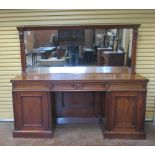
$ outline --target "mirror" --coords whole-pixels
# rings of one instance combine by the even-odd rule
[[[134,65],[135,59],[136,42],[137,36],[137,30],[138,26],[132,26],[105,26],[91,26],[57,27],[18,27],[18,29],[21,33],[20,34],[21,48],[23,60],[25,61],[24,70],[28,70],[32,68],[41,67],[58,67],[81,66],[122,66],[127,67],[134,68],[133,63]]]

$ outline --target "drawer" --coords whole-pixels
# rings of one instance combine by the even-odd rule
[[[145,91],[146,89],[146,84],[140,83],[111,83],[113,84],[108,84],[108,90],[112,90],[125,91]]]
[[[16,90],[24,90],[22,91],[27,90],[31,90],[29,91],[34,90],[50,90],[50,84],[48,83],[32,82],[18,82],[14,84],[13,89]]]
[[[104,91],[106,87],[106,84],[104,83],[83,83],[82,85],[82,89],[85,90],[91,90],[96,91],[94,90],[98,91],[101,90],[99,91]]]
[[[73,90],[79,90],[84,91],[86,90],[89,91],[87,90],[92,91],[99,91],[103,90],[101,91],[105,90],[105,84],[103,83],[86,83],[88,82],[84,83],[80,82],[71,83],[67,82],[69,83],[55,83],[51,84],[51,90],[57,91],[61,91],[62,89],[62,91]]]
[[[64,90],[74,90],[75,88],[75,83],[64,83],[58,82],[60,83],[52,83],[51,86],[51,90],[55,90],[59,91]]]

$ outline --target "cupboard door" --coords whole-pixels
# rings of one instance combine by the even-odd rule
[[[110,131],[114,131],[119,132],[119,131],[123,132],[134,132],[143,131],[144,129],[144,124],[145,106],[145,93],[143,92],[111,92],[109,95],[109,101],[107,107],[108,106],[107,118],[108,123],[108,127]]]
[[[48,99],[49,101],[49,93],[47,92],[17,92],[17,99],[15,104],[15,108],[16,116],[15,114],[16,126],[16,130],[48,130],[50,126],[49,127],[50,121],[50,105]]]

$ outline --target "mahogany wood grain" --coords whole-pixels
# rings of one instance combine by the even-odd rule
[[[49,99],[49,95],[51,94],[43,91],[41,92],[32,91],[28,92],[23,91],[19,91],[19,92],[14,93],[14,97],[16,97],[15,108],[16,114],[14,115],[15,119],[15,127],[16,131],[14,131],[14,136],[20,137],[22,135],[25,137],[32,137],[30,136],[39,137],[52,137],[53,133],[53,125],[51,126],[51,110],[51,105]],[[42,133],[39,131],[43,131]],[[47,131],[48,129],[48,133]],[[27,134],[26,132],[27,130]]]
[[[57,80],[60,84],[60,82],[68,81],[71,82],[71,81],[75,82],[80,81],[80,82],[84,81],[84,82],[88,81],[95,82],[105,82],[110,81],[110,82],[114,81],[115,82],[120,81],[118,82],[128,81],[132,82],[145,81],[147,82],[148,80],[142,76],[138,74],[129,74],[127,70],[123,68],[121,69],[118,67],[102,67],[98,72],[98,67],[77,67],[76,69],[73,67],[67,67],[62,69],[61,67],[52,67],[50,71],[50,69],[43,73],[42,71],[41,73],[39,68],[34,71],[17,76],[12,81],[11,79],[12,83],[15,79],[17,81],[27,82],[26,81],[30,82],[30,81],[34,82],[38,82],[43,81],[43,83],[45,82],[52,81],[56,82]]]
[[[82,68],[82,73],[76,73],[72,68],[64,70],[61,74],[61,68],[57,68],[56,73],[54,72],[44,73],[37,72],[37,71],[26,74],[22,74],[11,80],[13,88],[13,101],[15,124],[15,130],[13,133],[14,137],[52,137],[56,124],[56,119],[61,118],[69,118],[72,122],[76,120],[84,118],[87,120],[97,118],[103,122],[101,126],[105,127],[102,131],[105,138],[119,138],[140,139],[145,138],[144,126],[147,85],[148,79],[136,74],[131,74],[127,72],[120,72],[120,69],[103,68],[99,72],[96,67],[91,69],[96,71],[96,73],[92,73],[90,68]]]
[[[101,29],[116,29],[114,28],[120,29],[127,28],[125,29],[129,28],[127,29],[134,28],[139,28],[140,26],[140,24],[120,24],[122,25],[115,24],[111,25],[110,24],[106,25],[74,25],[68,26],[70,25],[54,26],[50,25],[48,26],[34,25],[22,26],[18,26],[17,29],[19,31],[23,31],[38,30],[48,30],[55,29],[53,30],[69,29],[79,29],[83,28],[88,29],[92,28]]]

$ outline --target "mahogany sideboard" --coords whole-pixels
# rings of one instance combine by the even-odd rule
[[[144,129],[145,111],[147,84],[148,80],[145,78],[137,74],[132,74],[123,68],[122,69],[115,67],[66,67],[62,68],[56,67],[52,67],[41,73],[39,68],[28,73],[24,73],[11,80],[12,85],[15,128],[13,132],[13,137],[43,137],[41,138],[53,137],[55,126],[56,128],[56,120],[58,117],[83,118],[96,118],[99,120],[104,138],[115,138],[138,139],[143,139],[146,137]]]

